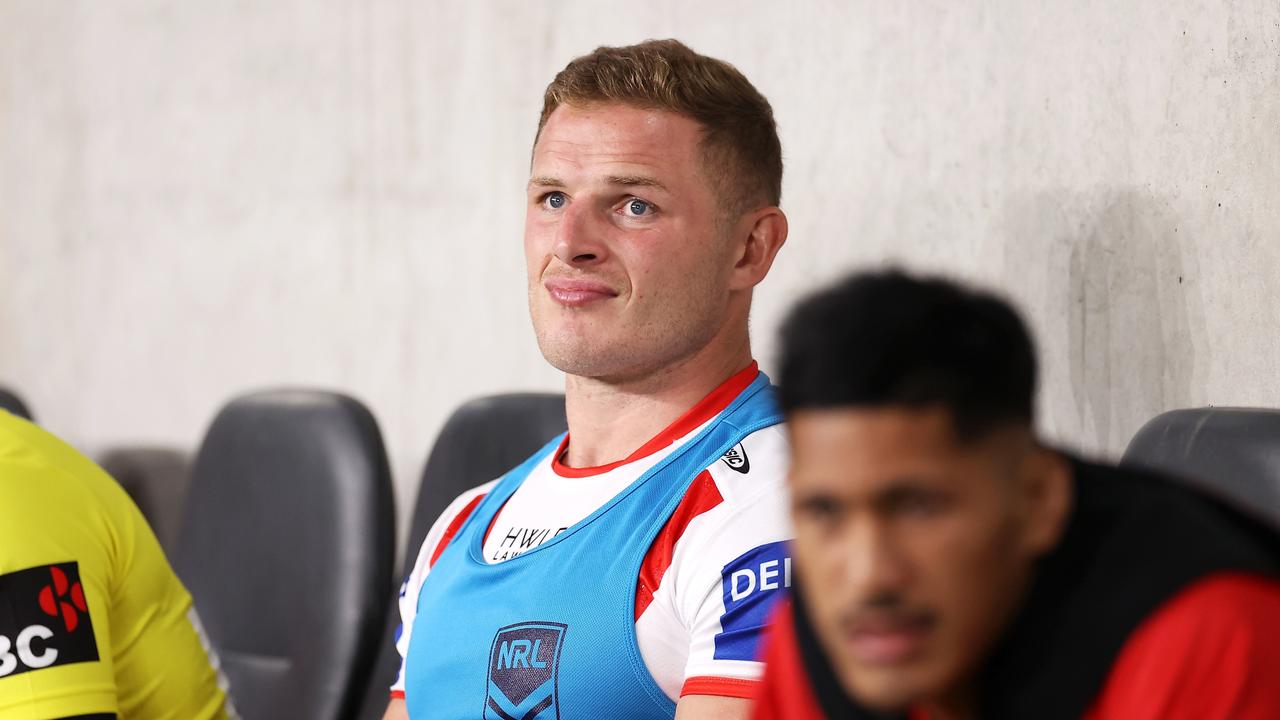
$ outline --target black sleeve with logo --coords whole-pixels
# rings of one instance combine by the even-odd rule
[[[0,576],[0,679],[52,667],[99,660],[99,654],[77,563],[73,561],[30,568]],[[107,716],[86,716],[92,718]]]

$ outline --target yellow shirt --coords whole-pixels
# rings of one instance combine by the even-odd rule
[[[44,720],[82,716],[136,720],[199,720],[228,718],[226,698],[198,627],[190,597],[170,567],[144,518],[120,486],[95,464],[39,427],[0,410],[0,720]]]

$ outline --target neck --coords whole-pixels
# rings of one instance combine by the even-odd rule
[[[595,467],[622,460],[660,432],[735,373],[746,367],[752,358],[749,341],[744,328],[739,341],[726,343],[720,337],[690,356],[649,373],[622,380],[610,380],[570,375],[566,377],[566,410],[570,439],[564,463],[571,467]]]
[[[930,720],[977,720],[975,693],[970,688],[964,691],[955,693],[923,705],[924,712],[922,716]]]

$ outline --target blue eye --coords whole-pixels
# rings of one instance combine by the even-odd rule
[[[562,209],[567,202],[567,198],[564,193],[557,191],[546,194],[544,202],[550,209]]]
[[[632,198],[627,204],[626,208],[629,215],[638,216],[644,216],[651,208],[650,204],[643,200]]]

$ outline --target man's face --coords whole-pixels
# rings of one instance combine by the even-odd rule
[[[530,311],[540,348],[550,363],[568,374],[599,378],[640,377],[687,357],[708,344],[729,319],[730,277],[734,260],[718,197],[704,170],[700,148],[701,128],[694,119],[668,112],[614,104],[558,107],[548,119],[535,146],[528,192],[525,238]]]
[[[1028,525],[1037,521],[1027,459],[1034,451],[1027,431],[1009,430],[964,445],[955,440],[949,413],[943,409],[840,408],[798,411],[788,418],[794,461],[790,478],[796,534],[794,559],[814,628],[846,691],[863,703],[880,710],[900,710],[919,701],[946,699],[973,679],[984,656],[1017,608],[1034,560],[1052,541]]]

